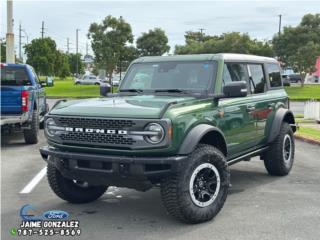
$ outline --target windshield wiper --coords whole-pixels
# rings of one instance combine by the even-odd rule
[[[118,91],[123,92],[132,92],[141,93],[144,91],[141,89],[121,89]]]
[[[175,89],[156,89],[158,90],[154,90],[154,92],[162,92],[177,93],[187,93],[191,92],[187,90]]]

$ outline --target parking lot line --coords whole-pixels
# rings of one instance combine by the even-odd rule
[[[46,174],[47,168],[48,167],[44,167],[40,172],[38,172],[36,176],[20,191],[20,194],[26,194],[30,193],[33,189],[42,179]]]

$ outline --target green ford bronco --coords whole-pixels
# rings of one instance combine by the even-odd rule
[[[218,214],[225,202],[230,184],[230,165],[259,155],[270,175],[285,176],[291,171],[294,158],[294,133],[296,129],[293,113],[289,110],[288,96],[283,88],[280,66],[275,59],[257,56],[234,54],[212,54],[159,57],[143,57],[133,61],[119,87],[118,93],[110,94],[110,87],[100,86],[101,98],[82,100],[59,101],[45,117],[45,134],[49,145],[40,149],[41,155],[47,163],[47,175],[50,186],[57,196],[71,203],[85,203],[93,201],[103,195],[109,186],[126,187],[142,191],[146,191],[155,186],[160,186],[163,203],[166,209],[171,215],[184,222],[193,223],[208,221]]]

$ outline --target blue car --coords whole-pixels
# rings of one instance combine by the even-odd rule
[[[31,66],[24,64],[5,64],[1,63],[1,126],[2,130],[6,129],[10,130],[23,130],[25,142],[29,144],[34,144],[38,142],[38,132],[39,128],[42,124],[43,118],[48,110],[48,106],[46,102],[46,97],[44,89],[37,76],[34,70]]]

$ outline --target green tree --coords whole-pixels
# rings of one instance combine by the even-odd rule
[[[168,44],[168,39],[165,33],[162,29],[158,28],[153,29],[155,30],[149,30],[149,32],[145,33],[144,33],[137,39],[136,44],[141,56],[160,56],[169,51],[170,50],[170,46]]]
[[[315,64],[317,56],[320,56],[319,48],[320,40],[320,14],[306,14],[302,19],[299,25],[295,27],[290,26],[283,29],[283,33],[274,36],[273,41],[274,50],[276,54],[282,62],[284,62],[286,66],[291,66],[297,71],[304,77],[307,71],[311,71]],[[302,85],[303,87],[303,80]]]
[[[68,55],[62,52],[57,51],[55,64],[54,69],[55,75],[59,76],[62,79],[68,76],[70,76],[70,72],[69,61]]]
[[[25,48],[25,52],[27,56],[27,64],[29,64],[33,66],[36,71],[39,75],[53,75],[54,73],[54,68],[56,60],[57,54],[56,44],[54,40],[48,37],[46,38],[33,39],[30,44],[26,45]]]
[[[133,42],[133,38],[131,26],[121,17],[117,18],[111,16],[107,16],[101,23],[92,23],[90,26],[88,36],[91,41],[91,46],[93,51],[95,55],[95,63],[98,68],[106,69],[109,77],[109,81],[111,81],[112,74],[120,60],[121,55],[125,50],[126,44]]]
[[[299,47],[296,54],[293,55],[288,58],[288,61],[293,68],[300,72],[304,80],[306,73],[313,73],[315,70],[315,64],[316,60],[320,55],[320,44],[317,44],[311,41],[304,46]],[[301,81],[301,86],[303,86],[305,81]]]
[[[126,70],[132,61],[139,57],[139,53],[138,49],[133,46],[126,46],[121,54],[120,61],[119,59],[119,64],[117,67],[118,71],[120,72],[126,71]]]
[[[85,72],[84,69],[84,64],[82,60],[81,59],[81,54],[79,53],[77,54],[71,53],[68,54],[68,59],[70,71],[73,75],[74,74],[77,72],[77,60],[78,62],[78,71],[81,75],[82,74]]]
[[[203,33],[199,31],[187,31],[184,36],[185,38],[186,44],[191,44],[193,42],[201,42],[208,41],[210,39],[218,37],[216,36],[210,36]]]
[[[1,42],[1,62],[4,63],[6,62],[6,43],[5,42]]]
[[[216,53],[234,53],[251,54],[267,56],[273,56],[273,51],[270,43],[268,42],[259,41],[255,39],[251,39],[248,34],[242,34],[237,32],[225,33],[221,35],[209,36],[204,36],[202,41],[199,40],[199,34],[190,32],[187,32],[185,36],[185,45],[179,45],[175,47],[175,54],[193,54]]]

